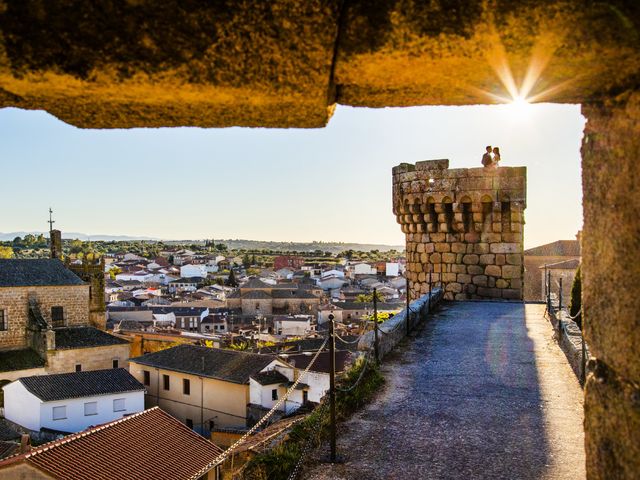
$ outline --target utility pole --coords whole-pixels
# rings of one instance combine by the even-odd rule
[[[378,326],[377,303],[377,290],[378,289],[374,288],[373,293],[373,297],[374,319],[374,351],[376,363],[379,363],[379,337]]]
[[[329,343],[330,365],[330,444],[330,463],[336,463],[336,417],[335,394],[335,337],[334,314],[329,314],[329,332],[330,336]]]

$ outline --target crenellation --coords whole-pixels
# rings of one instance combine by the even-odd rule
[[[425,292],[425,285],[431,272],[433,282],[442,282],[446,299],[488,298],[522,299],[524,209],[526,205],[526,167],[450,169],[448,160],[435,160],[399,165],[393,169],[393,201],[396,218],[406,236],[409,279],[411,292]]]

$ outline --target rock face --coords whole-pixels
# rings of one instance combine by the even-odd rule
[[[433,284],[442,284],[446,298],[459,300],[483,298],[523,299],[523,240],[524,210],[526,206],[526,167],[448,169],[449,160],[433,160],[409,164],[401,164],[393,169],[393,211],[406,236],[407,270],[413,299],[429,291],[429,278]]]

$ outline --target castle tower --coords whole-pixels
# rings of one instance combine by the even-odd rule
[[[482,298],[499,299],[523,299],[523,240],[524,210],[526,206],[526,167],[516,167],[449,169],[449,160],[432,160],[411,164],[403,163],[393,168],[393,211],[406,237],[407,273],[412,299],[428,292],[430,271],[433,284],[442,284],[446,299],[457,300]]]

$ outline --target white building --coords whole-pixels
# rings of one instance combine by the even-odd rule
[[[358,263],[353,265],[351,270],[354,275],[377,275],[377,269],[373,266],[367,263]]]
[[[387,262],[386,265],[386,276],[391,277],[395,277],[399,276],[400,272],[400,264],[395,262]]]
[[[126,369],[114,369],[76,372],[70,373],[24,377],[4,386],[5,418],[29,430],[38,431],[44,428],[65,433],[74,433],[85,429],[93,425],[97,425],[119,419],[126,415],[143,411],[145,388]]]
[[[206,278],[208,273],[207,266],[202,264],[188,264],[180,266],[180,276],[183,278],[191,278],[195,277]]]
[[[118,281],[138,281],[143,283],[147,281],[154,276],[152,273],[145,271],[137,271],[139,272],[127,273],[121,273],[116,275],[115,280]]]
[[[321,275],[322,278],[333,277],[344,278],[344,273],[342,270],[332,269],[331,270],[323,271]]]
[[[274,334],[285,336],[303,336],[315,330],[311,323],[312,316],[308,315],[297,315],[293,316],[278,316],[274,317]]]

